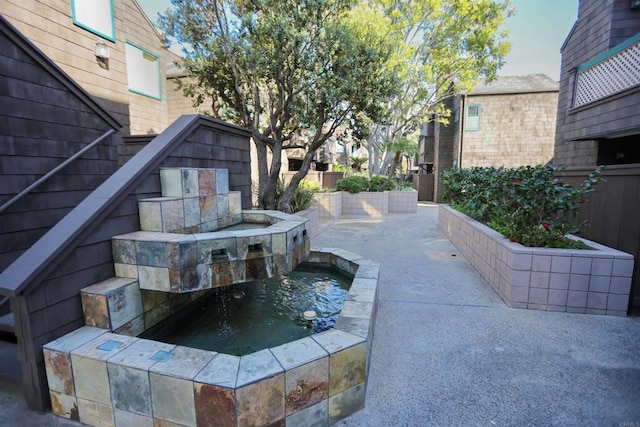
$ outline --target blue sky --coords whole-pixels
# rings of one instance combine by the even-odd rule
[[[506,65],[500,70],[499,75],[519,75],[544,73],[555,80],[559,80],[560,68],[560,48],[577,17],[578,0],[511,0],[512,5],[517,9],[515,15],[508,19],[505,28],[510,31],[509,39],[513,45],[511,51],[506,58]],[[157,13],[166,10],[170,5],[170,0],[137,0],[152,21],[156,21]]]
[[[506,64],[500,71],[499,75],[518,75],[544,73],[555,80],[559,80],[560,68],[560,48],[577,18],[578,0],[511,0],[517,10],[514,16],[508,19],[504,27],[510,31],[509,39],[512,45],[511,51],[506,58]]]

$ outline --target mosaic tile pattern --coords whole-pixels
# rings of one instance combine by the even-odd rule
[[[54,414],[92,425],[181,426],[211,425],[230,426],[271,425],[277,426],[329,425],[362,408],[364,401],[367,361],[372,334],[373,318],[364,318],[359,311],[341,313],[338,324],[346,325],[309,337],[240,357],[178,346],[112,333],[107,329],[85,326],[45,346],[45,362]],[[142,315],[135,311],[124,311],[134,318],[122,326],[159,316],[155,312],[170,313],[202,295],[203,291],[186,294],[175,294],[139,289],[137,280],[128,279],[118,282],[103,282],[90,287],[88,295],[105,297],[109,308],[108,295],[119,295],[128,300],[128,287],[137,285]],[[324,260],[326,264],[356,267],[351,293],[347,297],[348,302],[374,305],[369,316],[375,316],[376,288],[380,267],[353,254],[327,248],[311,252],[309,259]]]

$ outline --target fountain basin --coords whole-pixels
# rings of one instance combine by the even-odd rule
[[[186,234],[173,232],[141,231],[112,237],[116,276],[137,279],[141,289],[177,293],[191,292],[282,275],[292,270],[309,255],[310,237],[308,220],[295,216],[276,211],[241,211],[241,223],[236,222],[231,230],[224,230]],[[243,224],[262,226],[257,228],[236,229]]]
[[[334,268],[353,276],[353,281],[335,328],[318,334],[244,356],[235,356],[137,338],[137,329],[147,328],[160,317],[154,309],[163,306],[166,313],[200,295],[203,291],[180,295],[139,289],[134,279],[118,278],[89,287],[82,293],[85,318],[106,327],[85,326],[44,346],[47,375],[54,413],[92,425],[156,425],[167,422],[182,425],[211,425],[232,426],[281,424],[292,425],[331,424],[363,408],[372,333],[376,314],[379,265],[345,250],[327,248],[311,252],[307,261],[322,267]]]

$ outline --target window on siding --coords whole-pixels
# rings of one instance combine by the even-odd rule
[[[110,41],[115,42],[115,30],[114,9],[112,0],[71,0],[72,19],[74,24],[87,30],[101,37]]]
[[[129,91],[160,100],[161,96],[160,63],[159,57],[129,42],[126,42],[126,65]]]
[[[478,131],[480,128],[480,113],[481,111],[480,104],[469,104],[467,107],[466,121],[465,126],[465,130],[472,131]]]

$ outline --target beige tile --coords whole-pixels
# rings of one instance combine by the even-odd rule
[[[365,381],[366,375],[366,344],[362,343],[357,345],[335,353],[330,356],[330,365],[329,394],[332,396]]]
[[[189,426],[196,426],[196,420],[193,381],[190,381],[153,373],[149,373],[152,397],[154,418]]]
[[[97,427],[108,427],[115,426],[115,422],[113,409],[110,405],[106,405],[78,398],[78,403],[79,421],[85,424],[88,424]]]
[[[285,417],[284,386],[284,374],[279,374],[275,376],[243,387],[236,391],[238,420],[238,427],[251,426],[264,426],[283,421]]]

